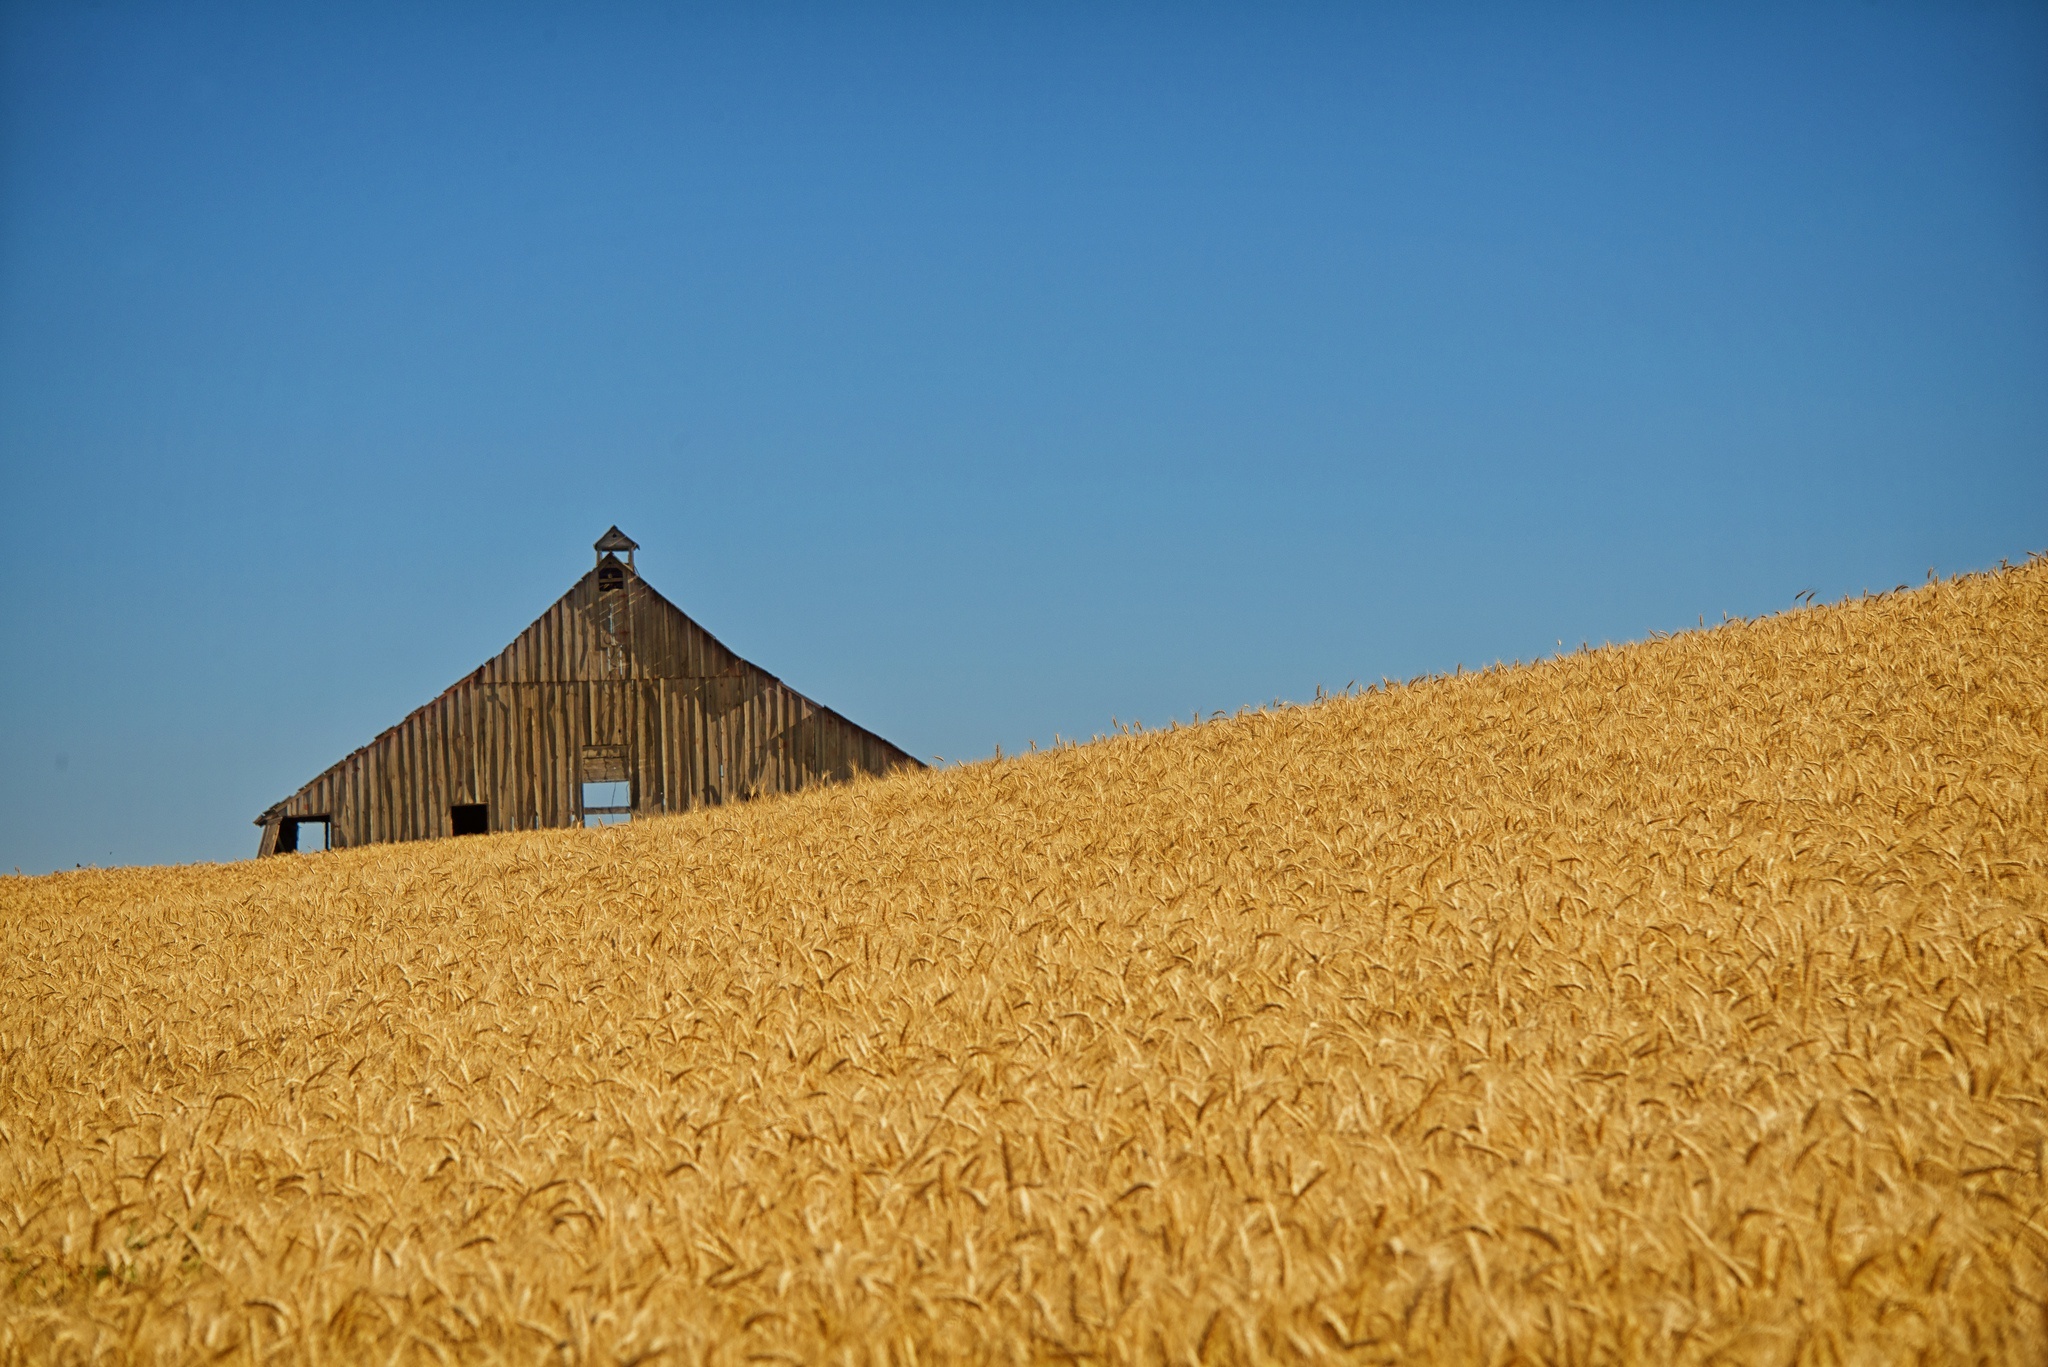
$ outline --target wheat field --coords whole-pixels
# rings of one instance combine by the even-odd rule
[[[506,835],[242,863],[0,879],[0,1356],[9,1361],[789,1363],[2040,1363],[2048,1340],[2048,561],[1646,642],[600,831]]]

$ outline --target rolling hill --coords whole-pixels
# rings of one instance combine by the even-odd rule
[[[1169,1362],[2026,1362],[2048,1353],[2048,563],[1634,644],[600,831],[478,837],[245,863],[0,879],[0,1355],[11,1361]]]

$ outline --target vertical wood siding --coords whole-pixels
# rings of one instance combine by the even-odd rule
[[[585,748],[623,751],[636,815],[795,791],[819,783],[922,766],[906,752],[808,699],[734,654],[630,571],[624,581],[625,611],[606,632],[595,568],[499,655],[263,814],[260,854],[273,852],[283,820],[325,817],[332,847],[450,836],[453,806],[486,803],[491,831],[574,826],[580,821]]]

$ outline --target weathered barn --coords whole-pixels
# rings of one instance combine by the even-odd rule
[[[325,844],[333,848],[495,831],[575,826],[793,791],[810,785],[922,766],[905,751],[803,696],[732,652],[637,576],[633,542],[614,526],[595,544],[597,563],[569,591],[495,658],[259,816],[261,855],[299,850],[302,826],[324,825]]]

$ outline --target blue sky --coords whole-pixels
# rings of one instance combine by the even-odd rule
[[[2048,547],[2048,9],[1977,4],[1606,6],[178,6],[10,6],[0,21],[0,868],[239,858],[254,852],[252,816],[502,647],[580,574],[607,523],[636,537],[646,578],[746,657],[919,754],[953,759],[1373,680],[1521,658],[1924,579]]]

